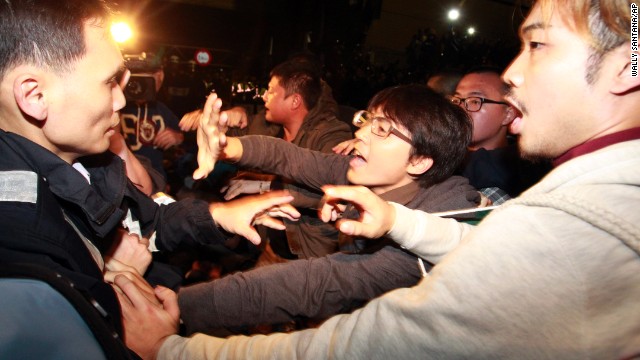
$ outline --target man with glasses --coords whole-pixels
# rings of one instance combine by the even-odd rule
[[[238,138],[228,138],[222,156],[228,161],[284,176],[316,190],[327,184],[357,184],[366,186],[386,199],[427,211],[436,212],[475,207],[480,196],[463,177],[451,176],[464,156],[471,136],[471,124],[464,112],[424,86],[412,85],[386,89],[374,96],[367,111],[359,111],[352,122],[357,126],[355,150],[349,157],[306,150],[270,137],[249,136]],[[420,262],[416,256],[399,248],[385,238],[363,241],[341,236],[340,243],[359,254],[340,253],[317,258],[298,260],[226,276],[221,279],[184,288],[178,293],[182,320],[188,332],[210,332],[216,329],[268,323],[280,323],[300,317],[322,318],[351,309],[389,290],[416,284],[430,265]],[[348,208],[345,216],[358,217],[356,208]],[[291,204],[302,205],[299,198]]]
[[[502,101],[508,90],[508,86],[500,79],[500,70],[490,67],[482,67],[471,70],[464,75],[457,86],[454,95],[449,97],[453,104],[460,106],[468,113],[473,122],[473,134],[468,154],[460,169],[460,174],[468,178],[471,184],[475,187],[495,205],[499,205],[505,201],[516,196],[539,180],[550,169],[546,162],[533,163],[522,159],[519,154],[515,140],[509,138],[509,127],[516,115],[515,109],[506,102]]]
[[[502,100],[508,88],[500,78],[500,70],[488,68],[480,68],[466,73],[457,85],[455,93],[450,98],[453,104],[463,107],[472,118],[474,128],[472,140],[469,149],[476,150],[482,148],[490,150],[507,145],[508,127],[515,117],[515,111],[510,105]]]

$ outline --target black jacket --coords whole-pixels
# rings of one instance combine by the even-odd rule
[[[31,263],[46,266],[68,277],[76,286],[89,292],[110,315],[116,326],[120,330],[120,311],[117,299],[111,287],[103,281],[102,272],[83,241],[76,231],[65,218],[70,219],[78,230],[102,251],[112,245],[114,232],[120,225],[128,209],[140,223],[143,235],[149,236],[156,231],[156,246],[161,250],[172,250],[181,242],[215,243],[223,240],[223,235],[216,227],[210,215],[207,202],[195,200],[159,206],[141,192],[127,179],[124,164],[120,158],[110,152],[85,158],[80,161],[90,173],[91,184],[73,167],[46,149],[18,135],[0,131],[0,219],[0,263]]]

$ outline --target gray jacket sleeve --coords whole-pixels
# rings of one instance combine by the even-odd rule
[[[348,169],[349,157],[333,154],[327,154],[302,148],[280,139],[264,136],[247,136],[239,138],[243,147],[243,155],[237,164],[244,167],[260,169],[262,171],[285,177],[312,188],[317,189],[326,184],[347,184],[346,174]]]
[[[201,332],[209,333],[217,329],[267,323],[278,323],[293,320],[297,315],[312,318],[325,318],[331,315],[344,312],[392,289],[415,285],[421,277],[416,257],[399,249],[388,246],[372,254],[355,255],[339,253],[317,258],[303,259],[256,269],[248,272],[232,274],[211,282],[193,285],[180,290],[178,299],[181,311],[181,317],[188,333]]]

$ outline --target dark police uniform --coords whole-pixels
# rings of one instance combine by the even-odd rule
[[[79,288],[88,291],[112,319],[117,329],[121,331],[119,305],[113,289],[103,281],[102,271],[89,249],[104,251],[112,244],[116,228],[120,227],[128,210],[139,221],[142,234],[148,238],[155,230],[156,244],[159,250],[171,250],[181,243],[214,243],[223,241],[225,237],[216,226],[208,210],[208,203],[195,199],[159,206],[137,189],[127,178],[123,161],[110,152],[81,159],[81,163],[88,170],[91,184],[73,167],[48,150],[20,136],[0,130],[0,263],[32,263],[48,267],[67,277]]]

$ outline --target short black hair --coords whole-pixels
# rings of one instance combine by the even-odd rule
[[[285,90],[285,98],[295,93],[300,94],[307,109],[310,110],[315,107],[321,95],[321,83],[320,74],[315,64],[305,61],[298,61],[294,59],[283,62],[278,65],[271,71],[270,76],[278,78],[279,83]]]
[[[501,78],[504,69],[498,67],[490,66],[478,66],[469,69],[464,73],[463,77],[470,74],[494,74]],[[507,94],[510,88],[506,82],[502,81],[504,86],[500,89],[500,93],[503,95]]]
[[[90,20],[99,26],[106,24],[113,13],[109,6],[102,0],[2,0],[0,4],[0,79],[10,69],[22,64],[32,64],[38,66],[47,67],[57,72],[69,71],[73,66],[86,52],[84,27],[86,22]]]

